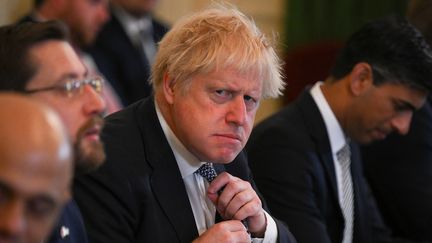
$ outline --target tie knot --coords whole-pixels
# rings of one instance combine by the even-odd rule
[[[196,173],[200,175],[204,178],[210,183],[216,178],[217,174],[211,163],[205,163],[194,173]]]
[[[137,23],[137,27],[140,32],[144,32],[151,33],[152,31],[152,24],[150,19],[146,19],[146,18],[144,19],[140,19],[140,20],[135,23]]]

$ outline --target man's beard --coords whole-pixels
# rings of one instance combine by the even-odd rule
[[[102,141],[90,141],[86,140],[86,134],[97,126],[101,129],[103,125],[103,119],[99,116],[94,116],[85,123],[79,130],[77,134],[76,143],[74,144],[75,160],[75,174],[78,175],[86,173],[96,169],[105,161],[105,154],[103,145]]]

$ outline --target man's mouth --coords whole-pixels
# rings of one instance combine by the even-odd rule
[[[84,136],[87,140],[88,139],[95,141],[99,141],[100,139],[101,126],[97,126],[99,125],[93,127],[89,129],[88,129],[84,132]]]
[[[386,138],[388,134],[388,132],[378,129],[376,130],[375,131],[375,135],[376,139],[377,139],[381,140]]]
[[[80,129],[78,133],[78,138],[94,141],[100,141],[100,134],[102,130],[103,124],[103,119],[97,116],[92,118],[85,123]]]
[[[239,135],[232,133],[224,133],[222,134],[216,134],[216,136],[228,139],[237,140],[240,142],[242,141],[241,135],[240,137]]]

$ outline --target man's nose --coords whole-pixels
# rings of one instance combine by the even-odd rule
[[[83,108],[85,113],[88,114],[94,115],[95,114],[101,114],[105,111],[106,107],[105,101],[104,100],[102,96],[104,91],[100,92],[100,93],[93,88],[89,85],[85,85],[84,90],[85,95],[84,100],[84,106]]]
[[[110,18],[110,12],[109,14],[108,6],[104,5],[100,5],[98,9],[98,12],[97,12],[100,22],[102,25],[106,23]]]
[[[226,118],[228,123],[233,123],[240,126],[244,124],[246,121],[247,117],[247,113],[245,101],[242,96],[238,96],[233,99],[229,105],[229,110],[228,110]]]
[[[409,132],[410,126],[411,121],[413,113],[412,111],[408,111],[410,112],[405,112],[394,117],[391,121],[392,128],[398,133],[402,135],[406,135]]]

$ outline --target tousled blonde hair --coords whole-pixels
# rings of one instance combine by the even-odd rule
[[[192,77],[197,74],[206,74],[216,70],[222,70],[229,67],[234,69],[241,73],[257,75],[263,82],[263,89],[262,96],[266,98],[280,95],[284,86],[281,73],[281,63],[271,43],[257,27],[255,23],[231,5],[218,4],[210,8],[184,18],[177,22],[159,43],[159,50],[153,67],[151,80],[154,90],[158,89],[167,73],[180,87],[187,87]]]

